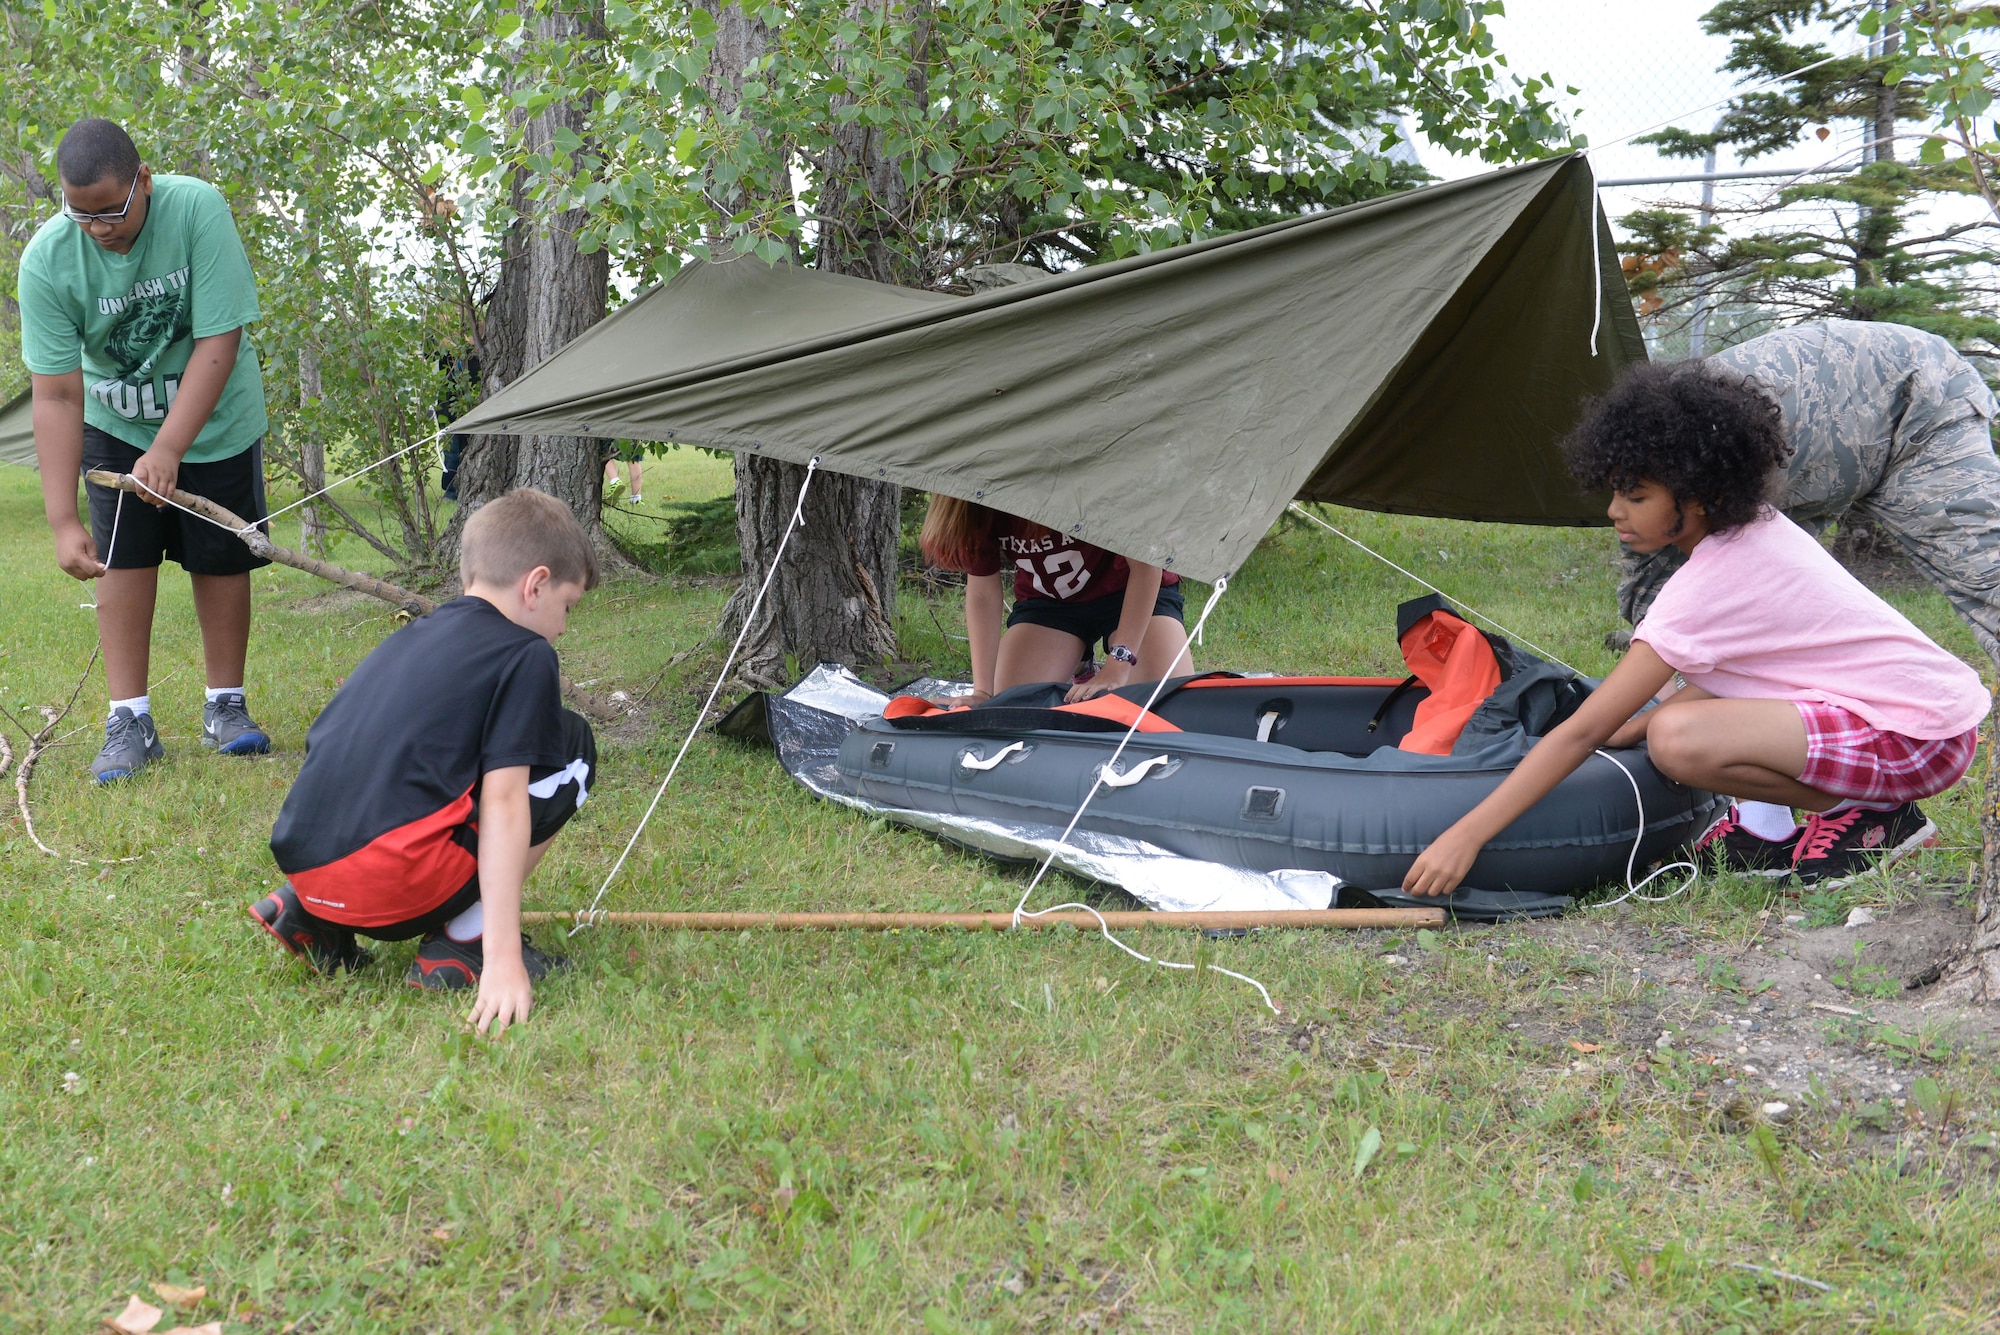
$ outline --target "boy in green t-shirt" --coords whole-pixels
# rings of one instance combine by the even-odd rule
[[[39,228],[20,258],[19,281],[23,358],[32,376],[34,429],[47,514],[61,568],[80,580],[97,580],[98,626],[110,697],[106,743],[90,767],[99,783],[128,776],[165,753],[150,713],[147,681],[159,564],[170,557],[188,571],[203,639],[207,684],[202,743],[226,754],[267,753],[271,739],[248,715],[243,687],[251,611],[250,570],[266,564],[229,531],[163,503],[176,485],[256,522],[265,516],[261,444],[267,421],[258,361],[243,327],[259,315],[254,279],[226,202],[214,188],[190,177],[151,174],[125,130],[105,119],[85,119],[66,132],[56,154],[64,209]],[[129,473],[154,494],[149,503],[89,483],[90,529],[78,520],[75,487],[81,468]]]

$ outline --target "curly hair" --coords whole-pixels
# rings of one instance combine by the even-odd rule
[[[1585,417],[1563,446],[1572,475],[1586,489],[1629,490],[1646,480],[1672,494],[1678,510],[1692,502],[1704,508],[1710,532],[1723,532],[1750,522],[1770,498],[1778,472],[1794,451],[1784,438],[1780,407],[1766,392],[1744,378],[1698,359],[1671,364],[1631,367],[1609,394],[1588,404]]]

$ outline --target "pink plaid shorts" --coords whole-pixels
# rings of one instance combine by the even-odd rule
[[[1874,728],[1855,713],[1837,706],[1812,701],[1795,701],[1807,732],[1807,762],[1799,778],[1804,785],[1839,797],[1874,802],[1910,802],[1940,794],[1957,782],[1969,769],[1978,739],[1977,727],[1950,739],[1922,740]]]

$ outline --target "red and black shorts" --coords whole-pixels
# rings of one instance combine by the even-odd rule
[[[1970,768],[1978,738],[1978,728],[1947,739],[1923,740],[1875,728],[1850,710],[1821,702],[1795,701],[1807,734],[1807,762],[1798,780],[1808,787],[1842,798],[1865,802],[1913,802],[1939,794],[1956,784]]]
[[[362,851],[355,870],[371,872],[365,885],[360,878],[328,869],[295,874],[290,878],[307,915],[349,927],[368,937],[392,942],[432,934],[481,899],[476,869],[478,808],[474,801],[465,820],[450,829],[447,837],[454,850],[449,860],[426,860],[427,867],[455,866],[462,869],[450,880],[434,884],[422,875],[384,877],[376,844]],[[563,753],[576,757],[565,768],[534,766],[529,770],[530,844],[537,847],[555,836],[585,802],[596,779],[597,751],[593,731],[581,716],[565,708],[563,712]],[[375,892],[385,882],[393,886],[396,899],[408,905],[404,914]],[[469,865],[473,870],[467,878],[462,868]]]
[[[222,526],[170,506],[151,504],[140,496],[86,482],[92,533],[101,562],[114,569],[154,568],[171,559],[191,574],[220,576],[242,574],[271,563],[251,552],[239,536]],[[206,463],[182,462],[178,476],[179,489],[215,502],[248,522],[263,521],[266,511],[261,439],[233,457]],[[144,451],[87,424],[83,433],[82,469],[129,474]],[[268,524],[258,522],[258,527],[268,534]]]

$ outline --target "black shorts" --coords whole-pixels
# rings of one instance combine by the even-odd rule
[[[191,574],[222,576],[242,574],[271,563],[251,552],[239,536],[223,527],[170,506],[154,506],[140,496],[86,482],[92,534],[101,560],[111,569],[157,568],[165,558],[175,561]],[[239,454],[214,462],[180,464],[178,488],[217,503],[247,521],[262,521],[266,513],[261,439]],[[129,474],[144,451],[87,424],[83,432],[82,468]],[[268,523],[257,526],[268,534]]]
[[[1124,593],[1120,590],[1092,599],[1072,602],[1053,599],[1018,599],[1006,622],[1009,627],[1020,624],[1039,625],[1070,634],[1083,641],[1086,652],[1094,652],[1099,641],[1109,647],[1109,636],[1115,633],[1123,611]],[[1184,599],[1178,583],[1160,587],[1151,615],[1169,617],[1184,623]]]
[[[620,461],[628,463],[640,463],[644,457],[644,444],[636,440],[607,440],[601,441],[600,452],[605,462]]]

